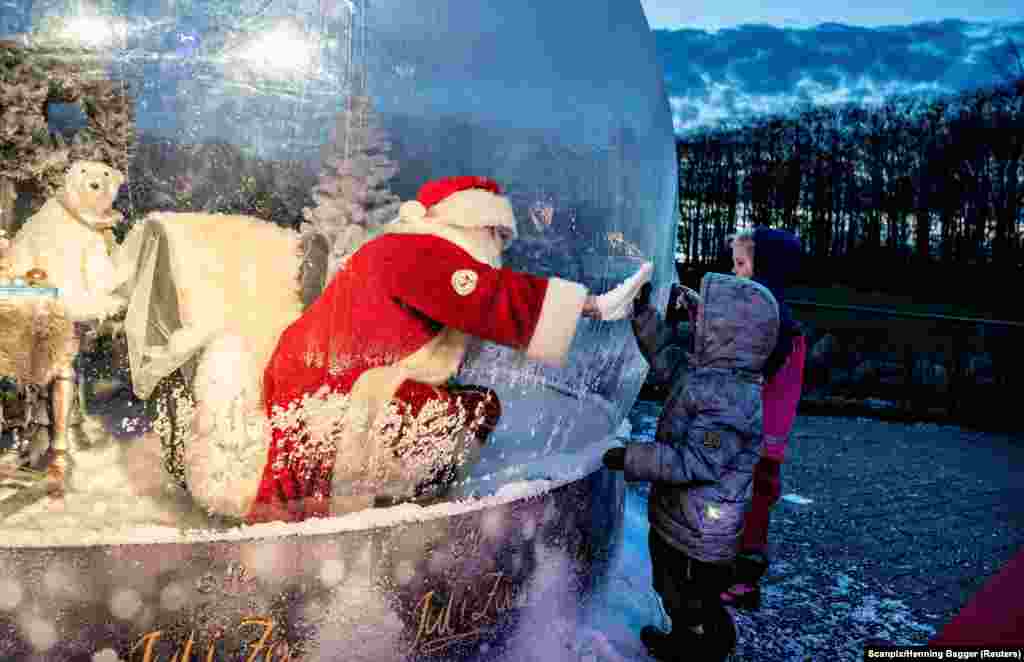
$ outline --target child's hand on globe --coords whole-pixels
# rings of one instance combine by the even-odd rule
[[[650,282],[646,282],[641,288],[634,300],[633,306],[634,314],[650,306],[650,300],[653,288]]]
[[[688,308],[696,308],[701,303],[701,297],[696,291],[684,285],[679,284],[679,286],[681,296],[676,305],[684,305]]]
[[[674,324],[683,321],[683,311],[685,311],[686,316],[691,323],[695,321],[697,310],[701,301],[700,295],[694,290],[681,284],[674,284],[671,289],[666,319],[670,324]]]

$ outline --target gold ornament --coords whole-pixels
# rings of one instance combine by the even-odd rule
[[[26,272],[25,276],[25,280],[28,285],[34,287],[47,287],[48,285],[46,280],[48,275],[46,271],[37,267]]]
[[[458,295],[462,296],[466,296],[472,293],[476,288],[478,280],[478,274],[474,271],[470,269],[462,269],[454,272],[451,279],[453,288]]]

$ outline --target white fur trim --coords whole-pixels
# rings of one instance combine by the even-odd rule
[[[548,282],[547,291],[543,302],[539,319],[526,351],[527,357],[557,366],[563,365],[576,330],[587,294],[586,288],[581,284],[552,277]]]
[[[223,334],[214,339],[205,349],[198,364],[194,385],[196,400],[192,432],[186,439],[183,457],[186,481],[193,499],[210,512],[242,518],[246,515],[255,499],[262,476],[270,438],[269,425],[261,409],[259,375],[255,373],[249,357],[252,351],[245,338],[234,334]]]
[[[649,262],[645,262],[637,272],[614,289],[598,297],[595,303],[601,314],[601,320],[608,321],[623,319],[631,314],[633,301],[643,285],[649,281],[653,272],[653,265]]]
[[[412,200],[402,203],[399,209],[399,219],[404,222],[415,222],[423,219],[427,212],[426,208],[418,200]]]
[[[207,335],[230,332],[244,337],[252,350],[249,356],[252,368],[261,374],[275,347],[282,330],[303,313],[298,278],[300,261],[298,234],[254,217],[217,214],[168,212],[150,214],[145,218],[146,236],[132,243],[142,254],[133,257],[126,253],[123,259],[142,260],[124,325],[128,333],[133,384],[137,396],[147,397],[158,380],[169,374],[201,347]],[[169,348],[151,348],[150,330],[164,313],[174,313],[187,331]],[[158,299],[153,293],[157,267],[166,272],[160,277],[172,280],[176,297],[169,300]],[[157,259],[162,251],[151,251],[149,247],[158,246],[162,235],[166,240],[167,262]],[[165,336],[174,329],[160,330]],[[152,351],[151,360],[143,360]]]
[[[198,352],[209,342],[216,332],[193,326],[184,326],[172,332],[166,344],[162,346],[157,346],[153,349],[159,352],[164,352],[181,363],[185,362]]]
[[[480,228],[458,227],[424,220],[416,223],[393,223],[385,228],[383,234],[421,234],[435,236],[446,240],[463,249],[475,259],[497,269],[501,266],[500,246],[492,243],[489,235],[479,232]]]
[[[494,227],[510,229],[513,239],[517,235],[514,211],[507,198],[482,189],[467,189],[450,195],[427,211],[427,218],[446,225],[469,228]]]

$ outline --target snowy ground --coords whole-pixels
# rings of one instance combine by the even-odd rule
[[[773,565],[764,583],[762,608],[757,612],[734,612],[740,641],[731,660],[754,662],[854,661],[863,659],[865,642],[875,641],[922,646],[1024,542],[1018,483],[1014,470],[1024,454],[1020,439],[931,424],[904,425],[863,419],[799,417],[783,479],[783,499],[775,511],[771,539]],[[648,554],[645,490],[632,487],[627,490],[625,538],[605,591],[601,594],[562,655],[542,654],[525,658],[510,654],[504,660],[649,661],[638,640],[639,628],[648,623],[664,626],[667,620],[652,589]],[[639,401],[630,414],[633,438],[651,439],[660,405]],[[950,530],[971,531],[963,545],[950,543]],[[539,627],[523,636],[540,638],[545,630]]]
[[[739,644],[733,659],[759,662],[819,659],[862,660],[864,641],[875,639],[908,644],[923,644],[960,604],[951,596],[933,614],[923,610],[893,590],[875,574],[868,559],[828,551],[819,543],[798,538],[802,528],[828,515],[823,503],[833,496],[810,485],[788,480],[783,491],[790,490],[777,512],[773,540],[776,561],[766,580],[763,609],[755,614],[736,613]],[[47,540],[82,543],[95,542],[136,525],[194,529],[216,525],[181,493],[165,484],[156,436],[146,432],[137,405],[125,404],[126,409],[106,411],[106,426],[93,420],[88,442],[78,439],[71,489],[63,501],[0,485],[0,533],[8,544],[46,544]],[[651,585],[648,555],[645,491],[631,486],[627,492],[624,543],[615,558],[606,589],[594,599],[581,623],[542,613],[527,615],[525,630],[503,651],[488,651],[485,657],[505,662],[562,660],[569,662],[648,660],[637,637],[643,624],[667,624]],[[658,409],[654,403],[638,403],[630,416],[634,438],[651,439]],[[835,429],[834,438],[845,444],[854,435],[843,431],[863,424],[838,420],[826,424],[817,419],[802,419],[812,427]],[[893,434],[902,439],[935,437],[935,432],[888,424],[871,435]]]
[[[114,533],[140,526],[160,526],[190,528],[202,528],[210,525],[210,519],[194,506],[183,492],[169,485],[162,467],[159,438],[147,430],[137,403],[114,402],[106,414],[91,417],[74,430],[71,443],[73,463],[66,496],[62,498],[47,496],[41,485],[25,488],[11,481],[0,483],[0,533],[8,545],[73,544],[88,544],[106,539]]]
[[[44,482],[35,483],[0,477],[0,533],[8,546],[45,546],[194,541],[212,539],[235,539],[296,533],[315,534],[392,525],[400,522],[444,517],[545,492],[559,484],[578,480],[599,468],[602,451],[614,442],[606,439],[571,453],[552,454],[537,460],[513,464],[500,471],[486,473],[479,484],[487,492],[425,507],[407,505],[369,510],[329,519],[316,519],[296,524],[272,523],[241,527],[238,522],[209,515],[196,505],[184,491],[170,482],[163,468],[159,438],[152,430],[139,402],[122,399],[107,403],[104,410],[87,418],[72,434],[72,469],[64,497],[48,496]]]

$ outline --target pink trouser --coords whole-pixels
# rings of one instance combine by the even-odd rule
[[[764,552],[766,548],[771,508],[776,504],[781,495],[780,467],[784,460],[787,446],[802,391],[804,366],[806,354],[806,339],[798,334],[793,340],[793,349],[786,362],[775,376],[765,384],[762,395],[764,447],[761,458],[754,468],[752,501],[745,517],[741,548],[741,552]]]
[[[745,515],[744,528],[741,541],[741,552],[763,552],[767,549],[768,532],[771,509],[781,496],[780,463],[774,459],[762,457],[754,468],[753,495],[750,507]]]

